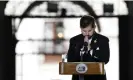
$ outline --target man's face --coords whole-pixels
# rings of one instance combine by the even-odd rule
[[[95,26],[93,29],[92,26],[93,25],[90,25],[85,28],[81,28],[81,33],[85,36],[92,36],[95,30]]]

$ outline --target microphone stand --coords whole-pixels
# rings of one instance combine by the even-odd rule
[[[83,56],[85,52],[84,49],[84,47],[83,47],[80,52],[80,57],[81,55],[80,60],[81,63],[83,60]]]
[[[86,51],[84,50],[85,46],[84,45],[82,49],[81,47],[80,54],[81,58],[80,56],[80,62],[83,62],[83,56]],[[79,76],[79,80],[84,80],[84,75],[80,74]]]

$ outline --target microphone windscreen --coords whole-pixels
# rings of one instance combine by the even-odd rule
[[[84,42],[84,46],[88,46],[88,42]]]

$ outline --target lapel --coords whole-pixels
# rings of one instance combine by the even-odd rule
[[[95,49],[97,44],[96,44],[98,40],[97,39],[97,33],[95,32],[92,38],[91,42],[90,46],[91,44],[91,49]]]

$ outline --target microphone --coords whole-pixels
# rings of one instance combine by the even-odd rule
[[[83,47],[82,47],[80,52],[81,60],[82,62],[83,60],[83,55],[84,53],[88,53],[88,46],[87,48],[88,44],[87,42],[84,42]]]
[[[88,42],[84,42],[84,46],[83,44],[84,48],[83,50],[85,51],[89,50],[88,49],[87,45],[88,47]]]
[[[84,46],[88,46],[88,42],[84,42]]]
[[[84,46],[84,51],[87,51],[88,50],[87,45],[88,47],[88,42],[89,38],[88,37],[90,36],[86,36],[84,37],[84,41],[83,48]]]
[[[88,43],[86,42],[84,42],[83,47],[82,46],[81,51],[87,51],[88,50],[87,45],[88,47]]]
[[[88,36],[85,36],[84,39],[83,47],[82,47],[80,52],[81,60],[82,61],[83,61],[83,57],[84,53],[88,53],[88,41],[87,43],[88,39]]]

